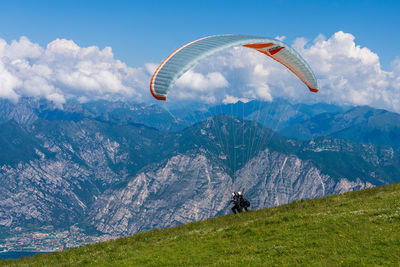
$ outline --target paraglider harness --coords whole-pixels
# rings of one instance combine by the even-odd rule
[[[248,211],[248,207],[250,207],[250,202],[246,199],[245,198],[241,192],[240,191],[238,192],[233,192],[232,195],[232,200],[229,202],[233,203],[232,211],[235,215],[238,212],[242,212],[243,210]]]

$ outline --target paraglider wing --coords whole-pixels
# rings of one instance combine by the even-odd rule
[[[151,80],[150,86],[150,90],[153,96],[159,100],[165,100],[170,89],[177,79],[200,61],[216,53],[226,49],[238,46],[242,46],[256,50],[272,58],[285,66],[304,82],[311,92],[318,92],[318,87],[316,79],[310,67],[300,55],[292,48],[286,44],[278,40],[267,38],[242,35],[221,35],[206,37],[193,41],[179,48],[175,51],[162,62],[156,70]]]

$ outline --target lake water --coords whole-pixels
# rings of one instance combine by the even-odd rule
[[[17,259],[24,256],[26,257],[30,257],[35,255],[39,253],[40,254],[46,253],[44,252],[34,252],[16,251],[9,251],[7,252],[1,252],[0,255],[0,259]]]

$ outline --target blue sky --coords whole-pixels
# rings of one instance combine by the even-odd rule
[[[357,44],[367,47],[380,56],[383,68],[387,69],[395,58],[400,56],[400,39],[399,35],[400,19],[400,1],[288,1],[284,0],[276,1],[207,1],[165,1],[80,1],[68,0],[36,1],[2,0],[0,4],[0,37],[9,42],[25,34],[31,41],[44,45],[57,38],[73,39],[79,46],[95,45],[100,47],[111,46],[116,57],[133,67],[140,66],[147,62],[158,62],[180,45],[203,36],[217,34],[236,33],[272,37],[285,35],[287,43],[298,37],[313,39],[319,34],[329,36],[340,30],[353,34],[356,38]]]

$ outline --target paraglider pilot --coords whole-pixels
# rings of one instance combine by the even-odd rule
[[[243,194],[240,192],[238,192],[238,197],[239,207],[242,208],[246,211],[248,211],[248,207],[250,206],[250,202],[244,198]]]
[[[238,196],[236,192],[233,192],[232,195],[232,200],[229,202],[233,203],[234,206],[232,207],[232,211],[235,215],[237,212],[241,212],[241,209],[240,209]]]
[[[243,194],[239,191],[240,192],[233,192],[232,195],[232,200],[229,202],[233,203],[232,211],[235,215],[238,212],[242,212],[243,210],[248,211],[248,207],[250,206],[250,202],[244,198]]]

